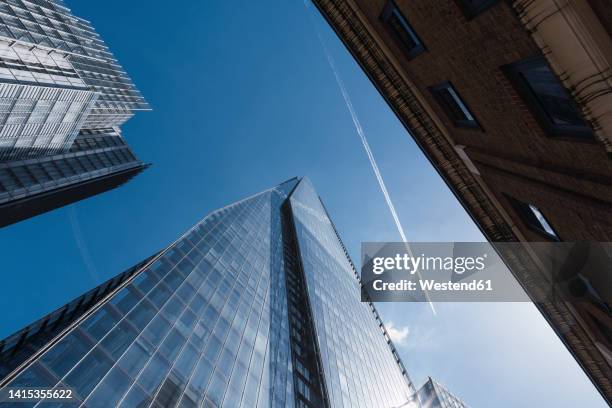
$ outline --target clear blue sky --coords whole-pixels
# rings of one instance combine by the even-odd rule
[[[124,187],[0,230],[3,265],[3,284],[0,288],[0,337],[4,337],[167,245],[210,211],[296,175],[308,175],[325,202],[353,258],[358,261],[360,241],[395,241],[399,239],[348,113],[301,0],[252,2],[202,1],[139,1],[135,0],[75,1],[68,1],[75,14],[90,20],[155,110],[136,115],[124,128],[124,135],[141,159],[154,165]],[[420,383],[430,374],[474,407],[556,406],[589,408],[606,406],[567,351],[530,304],[439,304],[437,317],[421,304],[379,304],[383,319],[394,329],[400,353],[415,382]],[[482,236],[340,42],[317,14],[316,20],[334,56],[394,200],[410,241],[480,241]]]

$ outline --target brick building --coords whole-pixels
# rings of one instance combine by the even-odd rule
[[[612,237],[612,3],[608,0],[395,0],[313,0],[316,5],[359,63],[445,181],[490,241],[591,241],[610,242]],[[612,318],[610,311],[612,276],[590,276],[581,276],[599,295],[598,300],[576,304],[543,302],[537,305],[607,401],[612,402]],[[513,273],[535,299],[535,289],[530,286],[538,267],[514,264],[506,258]]]

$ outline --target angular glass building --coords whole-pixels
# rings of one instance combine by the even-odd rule
[[[0,405],[9,407],[7,391],[28,387],[72,390],[72,400],[23,400],[19,406],[154,407],[417,407],[411,400],[415,390],[372,303],[362,303],[359,277],[318,195],[307,179],[291,179],[273,188],[223,208],[207,216],[167,248],[11,336],[0,343]]]
[[[74,147],[83,131],[117,136],[116,144],[125,144],[118,128],[137,111],[151,109],[89,22],[73,15],[61,0],[5,0],[0,3],[0,161],[5,169],[30,169],[23,161],[45,158],[44,163],[52,162],[66,169],[64,173],[44,175],[26,174],[22,176],[0,176],[0,200],[0,225],[5,225],[121,185],[135,174],[136,166],[141,170],[145,167],[138,160],[121,158],[121,164],[132,163],[130,177],[125,177],[125,166],[112,170],[117,163],[111,160],[96,168],[109,170],[113,177],[91,177],[91,169],[81,166],[63,166],[65,154],[73,155]],[[83,180],[87,180],[87,188],[83,188]],[[29,205],[23,205],[23,198],[27,199]],[[20,181],[32,179],[21,186]],[[13,197],[17,197],[14,202],[6,202]],[[46,182],[62,179],[56,183]]]
[[[468,406],[462,401],[451,393],[439,383],[430,377],[417,392],[416,396],[421,405],[421,408],[468,408]]]
[[[0,110],[0,160],[22,158],[64,151],[69,148],[81,128],[107,128],[121,125],[138,110],[146,110],[150,108],[98,35],[87,21],[73,15],[61,0],[41,0],[35,1],[7,0],[0,3]]]

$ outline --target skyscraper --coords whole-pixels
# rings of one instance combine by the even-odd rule
[[[430,377],[417,391],[417,398],[421,405],[421,408],[468,408],[462,401],[447,390],[439,383]]]
[[[0,164],[0,227],[14,223],[93,195],[106,191],[121,185],[145,169],[147,165],[137,159],[117,129],[81,130],[68,152],[64,153],[8,162]]]
[[[7,390],[28,387],[73,389],[73,402],[83,402],[88,407],[265,407],[409,407],[415,389],[372,303],[362,303],[359,278],[336,231],[310,181],[296,178],[211,213],[167,248],[0,342],[0,393],[6,400]],[[36,401],[26,401],[23,406],[34,406]]]
[[[138,110],[149,110],[148,105],[88,21],[72,15],[62,0],[40,0],[34,1],[8,0],[0,3],[0,160],[4,168],[23,168],[23,160],[45,157],[44,163],[54,162],[61,168],[61,155],[70,151],[81,131],[104,132],[109,136],[116,135],[119,143],[124,144],[118,128]],[[78,187],[83,178],[91,178],[76,167],[68,166],[68,172],[62,175],[64,182],[52,194],[65,204],[110,188],[106,179],[91,179],[88,184],[94,188],[84,189]],[[20,191],[11,191],[12,184],[3,179],[0,191],[9,192],[8,197],[23,195]],[[45,199],[29,191],[28,200],[38,208],[50,207],[44,203],[37,203],[38,198]],[[0,224],[6,225],[14,217],[0,209]],[[38,178],[31,174],[34,178],[32,185],[43,184],[54,176]],[[66,190],[66,181],[75,174],[74,183]],[[26,211],[17,218],[23,219],[36,214]],[[45,191],[53,190],[53,185],[46,185]],[[17,188],[30,188],[31,185],[20,186],[16,184]],[[64,194],[67,190],[80,194]],[[10,208],[20,208],[19,202]],[[123,178],[117,173],[115,178]]]

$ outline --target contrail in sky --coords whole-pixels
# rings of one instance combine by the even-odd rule
[[[342,94],[345,103],[350,113],[353,123],[361,141],[382,192],[397,229],[404,243],[408,242],[405,233],[385,184],[381,173],[371,150],[364,131],[362,127],[347,90],[342,80],[336,67],[335,62],[318,28],[310,10],[309,0],[304,0],[304,5],[310,20],[314,28],[327,60]],[[436,312],[433,304],[429,299],[428,292],[424,291],[434,315]],[[406,243],[406,248],[409,255],[413,257],[410,247]],[[421,279],[419,270],[417,273]]]
[[[101,279],[90,256],[87,246],[83,238],[75,207],[73,204],[69,209],[69,216],[73,232],[77,246],[80,252],[84,263],[89,274],[94,280],[94,282],[99,283]]]

